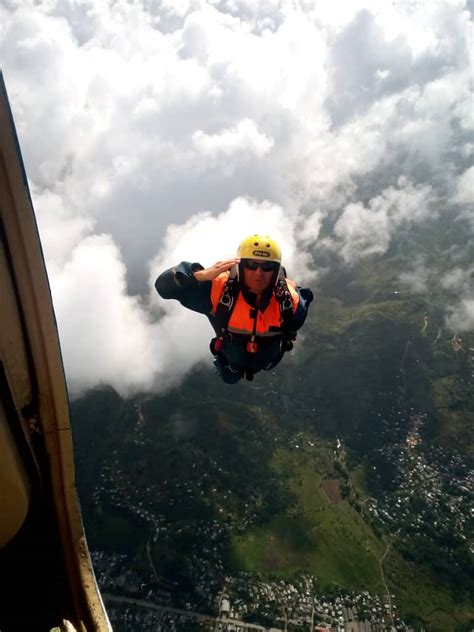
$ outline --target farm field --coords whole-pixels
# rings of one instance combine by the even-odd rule
[[[294,502],[287,511],[273,517],[268,524],[257,526],[240,536],[235,536],[232,541],[232,558],[236,566],[242,570],[266,573],[285,578],[299,572],[309,572],[316,575],[321,588],[325,590],[339,586],[382,593],[378,560],[385,547],[384,543],[376,538],[371,529],[347,501],[342,499],[337,478],[326,478],[316,470],[320,461],[313,458],[317,454],[307,450],[301,453],[278,450],[273,460],[273,467],[276,472],[287,477],[287,485],[294,497]]]

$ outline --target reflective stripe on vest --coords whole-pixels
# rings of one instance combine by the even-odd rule
[[[246,302],[242,292],[239,292],[236,304],[232,312],[227,328],[228,331],[238,334],[253,335],[255,318],[251,316],[255,309]],[[271,299],[264,312],[258,311],[255,335],[261,337],[268,337],[281,335],[281,331],[270,331],[271,327],[281,327],[282,323],[280,305],[273,294]],[[212,313],[215,314],[222,293],[229,277],[229,271],[219,275],[212,283],[211,293]],[[294,282],[286,278],[287,285],[293,300],[293,313],[295,313],[299,303],[299,296]]]

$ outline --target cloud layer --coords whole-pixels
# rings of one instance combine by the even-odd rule
[[[317,241],[324,218],[333,217],[332,244],[349,266],[358,258],[384,254],[398,230],[428,219],[441,199],[458,216],[473,220],[473,125],[469,84],[472,26],[464,1],[383,3],[376,0],[358,0],[341,7],[330,2],[273,0],[261,4],[242,0],[160,2],[42,0],[9,0],[0,6],[0,53],[45,249],[70,388],[79,389],[104,380],[123,392],[170,383],[206,354],[209,330],[204,320],[147,294],[150,283],[161,269],[182,259],[199,260],[205,265],[234,253],[239,240],[249,232],[264,230],[282,241],[287,267],[298,280],[314,278],[310,253]],[[463,289],[451,308],[449,324],[458,329],[472,327],[470,290]],[[183,348],[175,342],[186,330]]]

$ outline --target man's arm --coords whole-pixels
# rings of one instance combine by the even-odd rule
[[[210,297],[212,284],[211,281],[198,281],[194,273],[205,269],[201,264],[183,261],[180,264],[169,269],[160,274],[155,283],[155,287],[159,295],[165,299],[177,299],[184,307],[200,313],[207,314],[211,311],[212,305]]]
[[[162,298],[178,300],[182,305],[194,311],[208,315],[212,309],[211,295],[212,281],[223,272],[228,270],[239,262],[238,257],[221,261],[206,269],[199,263],[182,262],[178,265],[163,272],[155,282],[155,288]]]
[[[303,288],[298,286],[296,289],[299,295],[299,301],[298,306],[295,313],[293,317],[293,327],[295,331],[302,327],[306,319],[310,303],[313,301],[314,296],[312,291],[308,288]]]

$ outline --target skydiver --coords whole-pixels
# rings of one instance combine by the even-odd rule
[[[255,234],[244,239],[239,246],[236,257],[218,262],[206,269],[200,264],[184,261],[160,274],[155,283],[155,287],[161,298],[178,300],[182,305],[194,311],[207,315],[216,335],[211,341],[210,346],[217,374],[228,384],[235,384],[243,378],[251,381],[255,373],[273,368],[279,363],[286,352],[292,349],[297,330],[304,324],[313,295],[310,289],[296,286],[294,282],[286,278],[286,271],[281,265],[281,251],[279,245],[268,236]]]

